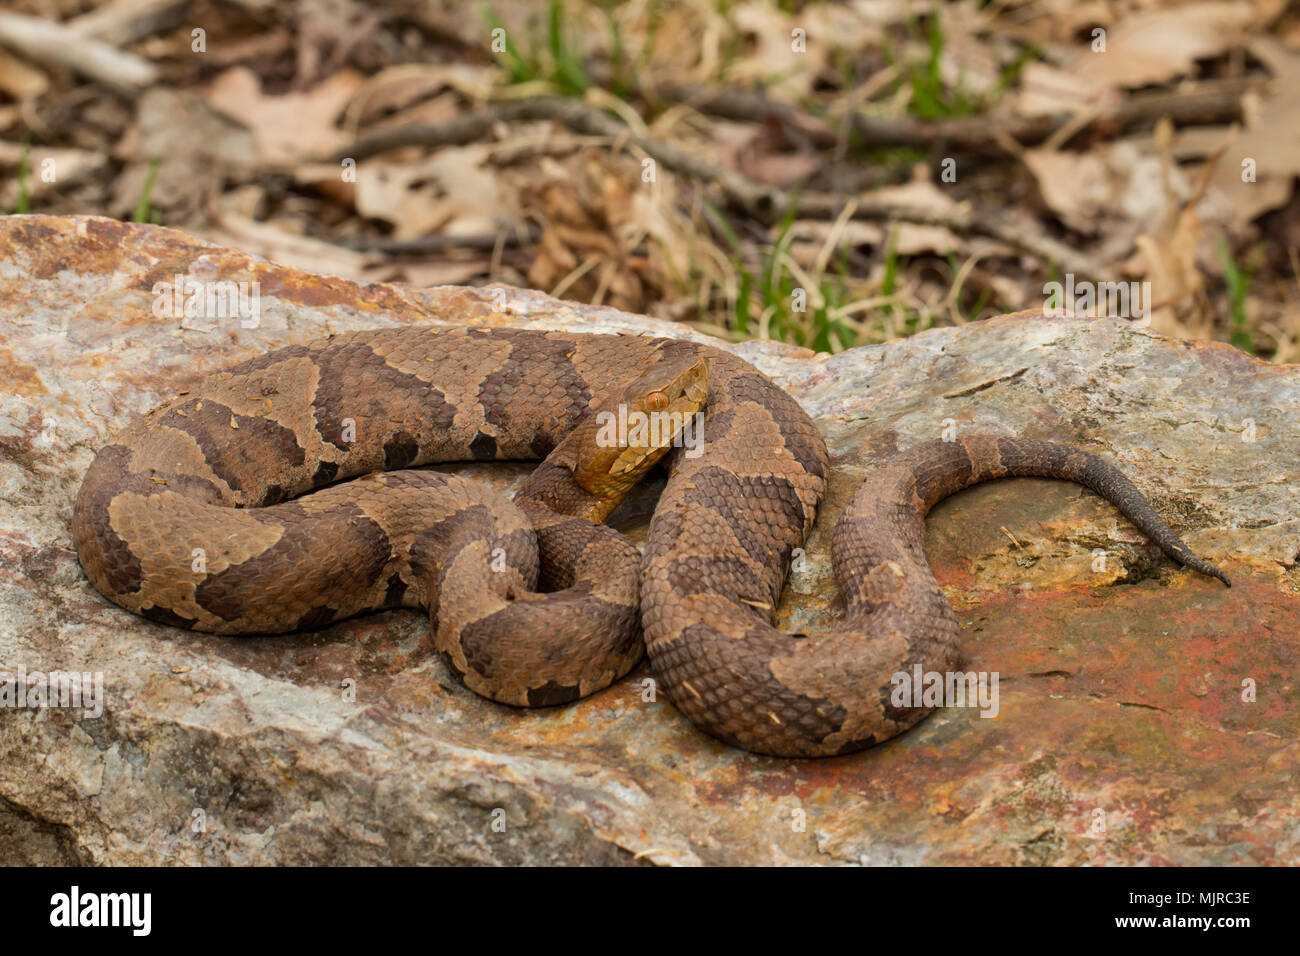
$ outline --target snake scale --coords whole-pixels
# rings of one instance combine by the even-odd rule
[[[630,671],[646,649],[661,687],[681,713],[718,740],[761,754],[810,757],[847,753],[895,737],[930,711],[891,703],[891,677],[901,671],[950,672],[960,666],[958,623],[923,555],[923,517],[943,497],[983,480],[1012,476],[1042,476],[1077,481],[1110,501],[1175,561],[1228,583],[1224,573],[1192,553],[1119,470],[1071,446],[987,435],[918,444],[868,475],[834,528],[831,559],[847,607],[842,624],[821,634],[784,634],[771,625],[794,549],[805,541],[826,488],[828,454],[815,424],[792,398],[745,361],[725,351],[684,341],[635,336],[412,326],[348,334],[279,349],[207,377],[129,426],[97,453],[75,501],[73,531],[80,561],[94,587],[125,609],[168,624],[220,633],[270,633],[317,627],[367,610],[403,606],[427,609],[437,650],[475,692],[512,705],[552,705],[593,693]],[[593,433],[595,413],[621,402],[646,411],[705,409],[701,448],[601,448]],[[601,522],[627,487],[666,451],[669,477],[650,524],[644,554]],[[440,462],[545,458],[511,503],[465,480],[411,467]]]

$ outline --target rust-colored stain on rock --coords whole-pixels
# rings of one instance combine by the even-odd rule
[[[10,349],[0,349],[0,380],[7,391],[30,398],[34,398],[49,394],[35,368],[17,361]]]

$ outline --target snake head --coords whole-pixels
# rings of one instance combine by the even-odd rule
[[[708,397],[708,363],[704,357],[691,355],[660,360],[646,368],[633,382],[597,406],[584,429],[584,439],[578,450],[574,475],[578,485],[596,497],[616,505],[675,444],[700,440],[702,412]]]

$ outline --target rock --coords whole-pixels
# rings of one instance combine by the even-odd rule
[[[680,326],[515,290],[444,288],[419,291],[302,274],[163,229],[96,218],[4,217],[0,234],[0,670],[102,672],[104,709],[0,708],[0,862],[171,863],[1043,863],[1208,864],[1300,862],[1297,785],[1300,651],[1300,520],[1292,514],[1300,460],[1300,369],[1261,363],[1225,345],[1172,341],[1121,322],[1013,315],[827,357],[766,341],[733,346],[797,397],[820,424],[835,459],[828,502],[778,614],[786,627],[817,627],[838,613],[827,560],[830,527],[862,474],[879,457],[952,428],[1075,442],[1127,471],[1194,548],[1227,568],[1233,589],[1173,566],[1103,501],[1072,485],[1031,479],[985,485],[941,504],[928,523],[927,551],[962,621],[969,668],[1000,674],[999,713],[943,709],[900,738],[864,753],[822,761],[777,761],[726,748],[700,733],[663,699],[643,700],[647,668],[577,706],[528,712],[497,706],[466,691],[430,651],[421,614],[386,612],[303,635],[238,639],[190,633],[130,617],[89,588],[70,545],[71,503],[85,468],[106,436],[165,397],[173,380],[325,333],[400,323],[460,323],[701,337]],[[186,274],[261,283],[259,324],[155,315],[155,284]],[[527,467],[471,465],[457,469],[507,488]],[[624,510],[622,525],[643,532],[653,488]]]

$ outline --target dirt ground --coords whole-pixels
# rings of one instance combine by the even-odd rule
[[[1178,337],[1222,339],[1275,362],[1300,361],[1300,202],[1293,189],[1300,166],[1300,4],[1283,0],[1029,0],[818,3],[705,0],[482,2],[311,0],[10,0],[0,15],[0,208],[7,212],[91,213],[170,225],[287,264],[336,275],[417,285],[508,283],[696,325],[727,338],[772,337],[830,352],[1025,308],[1060,305],[1085,314],[1117,314]]]

